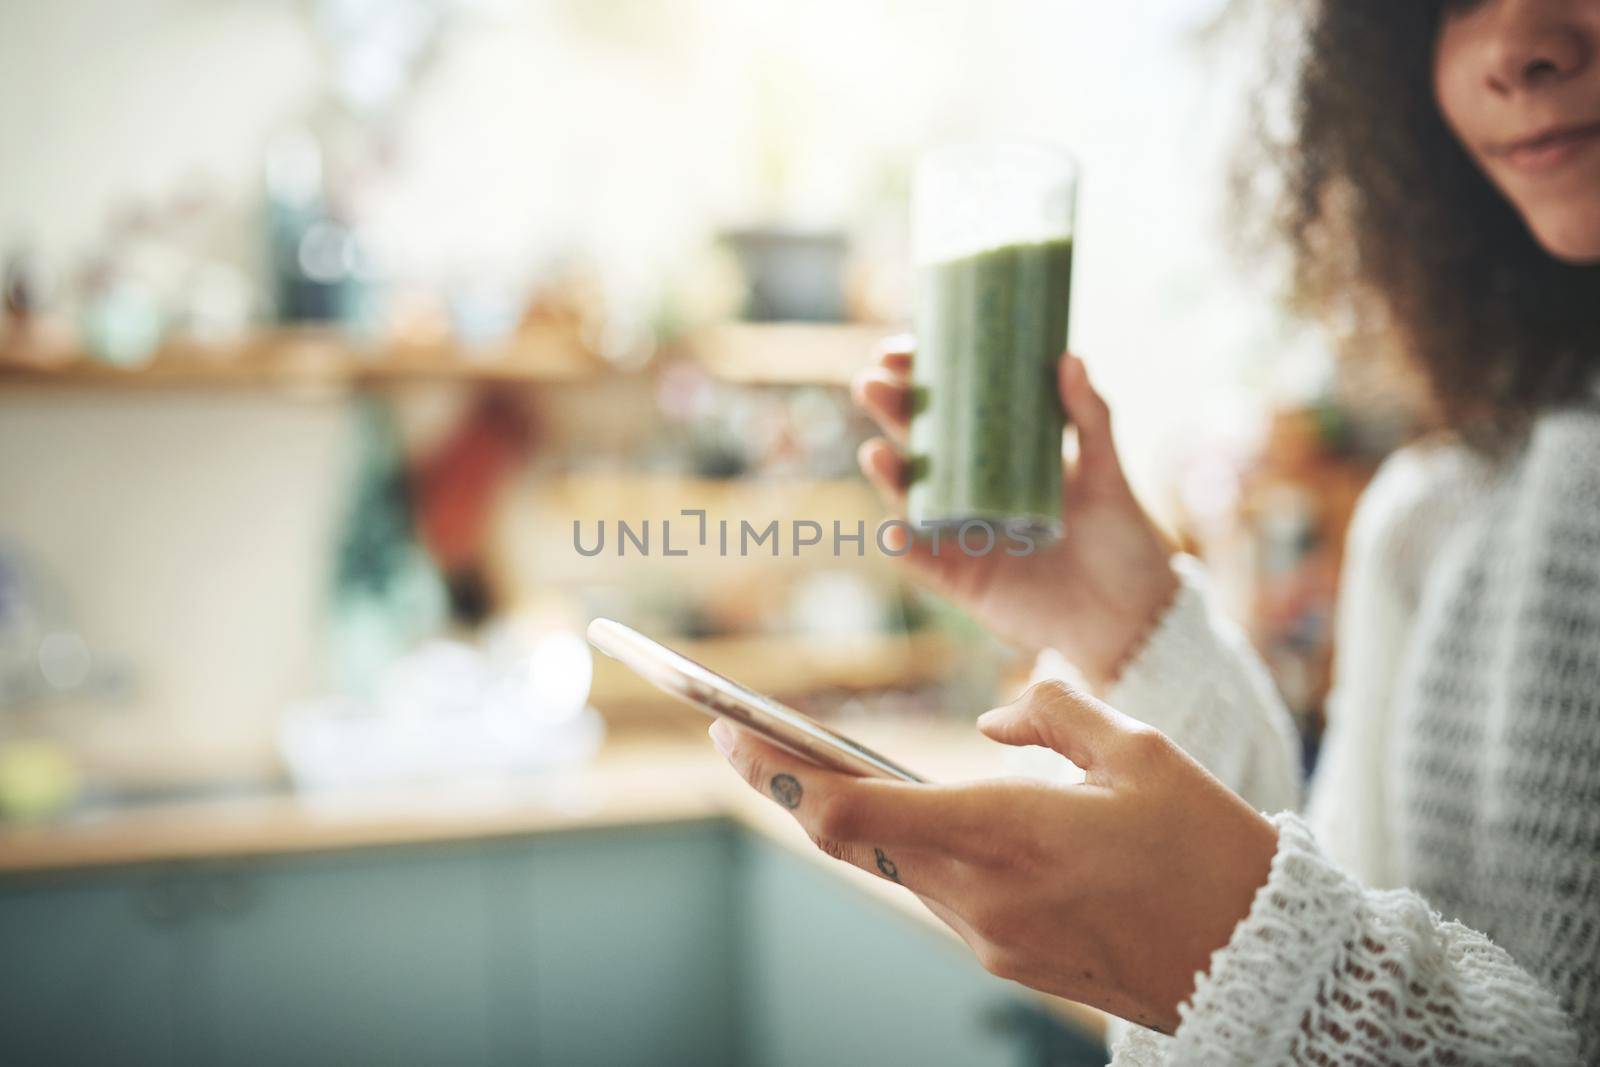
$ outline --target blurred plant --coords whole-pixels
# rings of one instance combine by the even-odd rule
[[[332,670],[338,690],[354,694],[368,694],[388,665],[423,638],[438,632],[445,624],[447,599],[443,582],[431,559],[418,543],[411,505],[411,492],[399,436],[389,409],[369,398],[358,407],[357,461],[350,502],[336,548],[330,616]]]
[[[536,435],[532,417],[514,394],[503,389],[485,388],[474,398],[450,433],[415,465],[416,523],[435,563],[443,571],[449,588],[454,619],[469,626],[482,623],[496,610],[496,592],[488,576],[488,538],[495,512],[513,475],[526,460]]]

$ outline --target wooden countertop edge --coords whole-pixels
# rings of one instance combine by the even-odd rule
[[[298,796],[291,794],[244,798],[227,798],[122,809],[92,820],[0,829],[0,881],[13,876],[102,868],[454,842],[719,819],[727,816],[726,806],[707,774],[685,779],[671,769],[659,785],[643,787],[623,780],[614,768],[568,790],[561,777],[533,788],[461,793],[455,790],[423,790],[365,795]]]

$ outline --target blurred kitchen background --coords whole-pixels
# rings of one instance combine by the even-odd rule
[[[1068,145],[1083,165],[1071,337],[1118,414],[1118,437],[1141,493],[1180,539],[1210,561],[1300,719],[1313,760],[1328,676],[1332,597],[1350,505],[1405,423],[1336,369],[1323,342],[1281,313],[1273,262],[1246,271],[1233,253],[1230,171],[1264,53],[1256,5],[1209,0],[920,2],[909,0],[8,0],[0,12],[0,268],[0,956],[0,1060],[18,1062],[543,1062],[548,1063],[1097,1062],[1094,1019],[998,983],[879,892],[837,878],[727,811],[700,717],[585,649],[581,628],[595,614],[623,619],[737,679],[910,756],[1016,690],[1032,665],[905,581],[876,551],[739,556],[578,553],[572,533],[704,509],[711,521],[877,523],[885,512],[853,465],[870,425],[850,405],[847,380],[908,317],[907,192],[916,155],[948,141],[1029,136]]]

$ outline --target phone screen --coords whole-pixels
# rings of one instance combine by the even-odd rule
[[[728,718],[791,753],[823,767],[855,775],[924,783],[925,779],[796,710],[737,683],[614,620],[598,618],[591,622],[586,633],[591,644],[660,688],[715,717]]]

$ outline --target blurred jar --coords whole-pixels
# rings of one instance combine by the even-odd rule
[[[278,132],[268,143],[265,159],[266,222],[272,290],[278,320],[289,323],[342,322],[359,318],[366,298],[361,277],[361,253],[352,227],[339,215],[338,200],[348,197],[335,193],[335,176],[330,172],[335,154],[327,143],[334,134],[307,123]]]
[[[82,780],[76,763],[66,746],[46,740],[17,740],[0,744],[0,818],[13,822],[37,822],[57,815],[69,808],[79,795]]]

